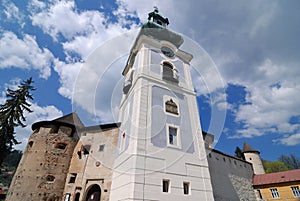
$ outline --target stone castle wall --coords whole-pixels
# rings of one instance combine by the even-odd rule
[[[252,185],[253,169],[251,163],[239,159],[215,150],[211,150],[208,154],[207,158],[208,158],[209,167],[211,178],[214,197],[215,201],[255,201],[256,197]]]
[[[13,179],[6,199],[8,201],[15,201],[20,200],[29,201],[55,201],[62,200],[63,190],[72,154],[77,141],[73,136],[73,129],[67,126],[61,126],[52,124],[54,125],[46,125],[36,129],[30,137],[28,143]]]

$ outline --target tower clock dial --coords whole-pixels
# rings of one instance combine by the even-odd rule
[[[165,46],[164,45],[161,49],[161,52],[166,56],[170,58],[174,57],[175,54],[174,53],[171,49]]]

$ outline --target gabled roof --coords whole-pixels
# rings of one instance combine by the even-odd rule
[[[297,170],[292,170],[279,172],[266,174],[254,175],[253,181],[253,185],[256,186],[263,185],[274,184],[290,182],[299,181],[300,183],[300,169],[295,169]]]
[[[248,144],[249,143],[244,142],[242,153],[243,151],[243,153],[252,152],[260,153],[260,152],[256,150]]]

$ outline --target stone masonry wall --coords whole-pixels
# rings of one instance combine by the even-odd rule
[[[215,201],[255,201],[256,199],[253,187],[252,186],[253,169],[251,164],[247,162],[217,151],[213,150],[208,154],[208,159],[209,167],[211,178],[214,197]]]
[[[63,191],[71,157],[75,146],[78,141],[72,137],[72,128],[62,126],[48,125],[35,130],[30,137],[26,148],[15,174],[8,193],[6,201],[15,201],[19,200],[26,201],[57,201],[62,200]]]

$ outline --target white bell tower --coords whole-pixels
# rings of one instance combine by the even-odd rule
[[[213,200],[213,195],[209,170],[201,129],[195,93],[192,83],[189,64],[193,57],[192,55],[179,49],[183,42],[183,37],[167,28],[169,23],[168,19],[161,16],[157,8],[149,14],[148,20],[142,27],[131,50],[127,63],[123,72],[124,79],[123,96],[120,106],[119,122],[121,122],[119,142],[119,154],[115,160],[110,197],[110,201],[123,200],[204,200]]]

